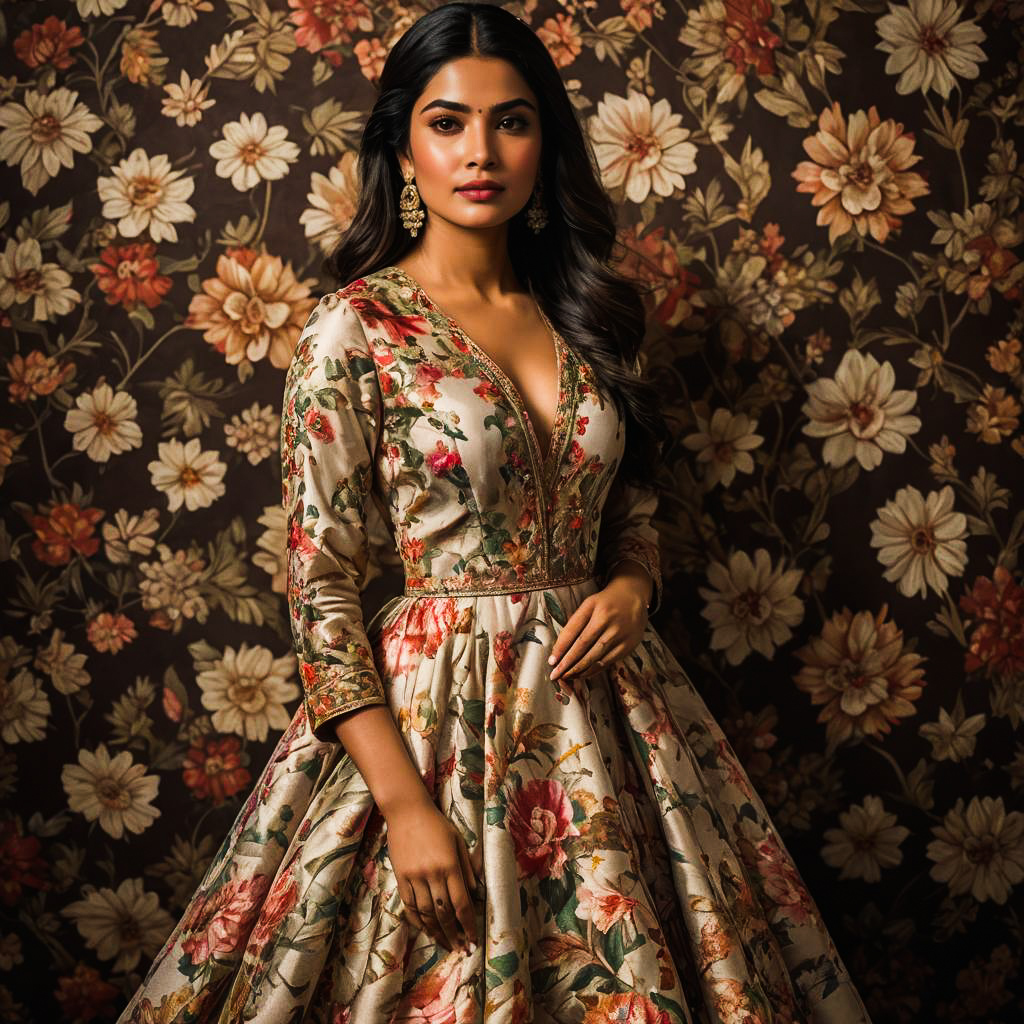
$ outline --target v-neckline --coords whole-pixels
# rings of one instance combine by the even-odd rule
[[[551,336],[556,356],[556,406],[547,451],[543,450],[521,393],[513,381],[486,351],[474,341],[457,320],[439,306],[420,283],[403,268],[393,264],[383,270],[394,271],[423,296],[426,303],[434,312],[443,317],[489,371],[517,412],[523,414],[521,419],[530,444],[538,455],[545,485],[552,469],[552,460],[559,457],[562,444],[563,425],[565,420],[562,397],[566,393],[565,382],[566,358],[564,348],[566,343],[544,312],[531,289],[531,296]]]

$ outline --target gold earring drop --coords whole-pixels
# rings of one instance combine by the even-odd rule
[[[420,196],[418,190],[413,182],[414,176],[411,169],[402,172],[406,183],[401,192],[399,203],[400,213],[403,226],[415,238],[424,220],[424,212],[420,204]]]
[[[538,176],[533,197],[531,202],[527,209],[526,218],[528,224],[535,234],[539,234],[548,222],[547,212],[542,202],[543,191],[541,178]]]

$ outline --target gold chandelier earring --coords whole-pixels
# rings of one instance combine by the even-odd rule
[[[414,183],[414,176],[411,168],[403,172],[405,183],[400,195],[399,204],[401,220],[404,228],[408,230],[411,236],[415,238],[424,220],[424,211],[421,206],[419,192]]]
[[[538,175],[533,196],[526,213],[526,221],[535,234],[539,234],[548,222],[547,211],[542,202],[543,192],[542,180],[539,174]]]

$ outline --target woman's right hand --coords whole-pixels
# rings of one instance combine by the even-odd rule
[[[411,921],[428,932],[437,942],[450,951],[457,945],[469,953],[467,943],[477,943],[475,911],[469,892],[476,888],[476,877],[465,840],[460,830],[428,799],[403,806],[387,815],[388,844],[392,865],[397,876],[399,892]]]

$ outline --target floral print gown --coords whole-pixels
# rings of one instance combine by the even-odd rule
[[[669,649],[649,624],[634,651],[587,680],[551,680],[547,657],[567,617],[624,558],[642,561],[655,579],[653,611],[662,599],[653,492],[624,486],[616,474],[625,445],[623,422],[587,364],[547,320],[558,356],[559,406],[548,451],[543,451],[514,384],[403,269],[391,265],[322,298],[307,320],[287,375],[282,426],[283,491],[288,520],[288,603],[304,698],[189,905],[119,1020],[123,1024],[170,1022],[517,1024],[531,1020],[545,1024],[764,1024],[868,1022],[867,1013],[800,874],[726,738]],[[483,866],[475,897],[479,945],[470,954],[446,950],[406,920],[389,856],[386,823],[332,728],[340,715],[373,703],[389,707],[426,785]],[[371,523],[384,522],[404,571],[404,590],[365,625],[359,596],[372,572]]]

